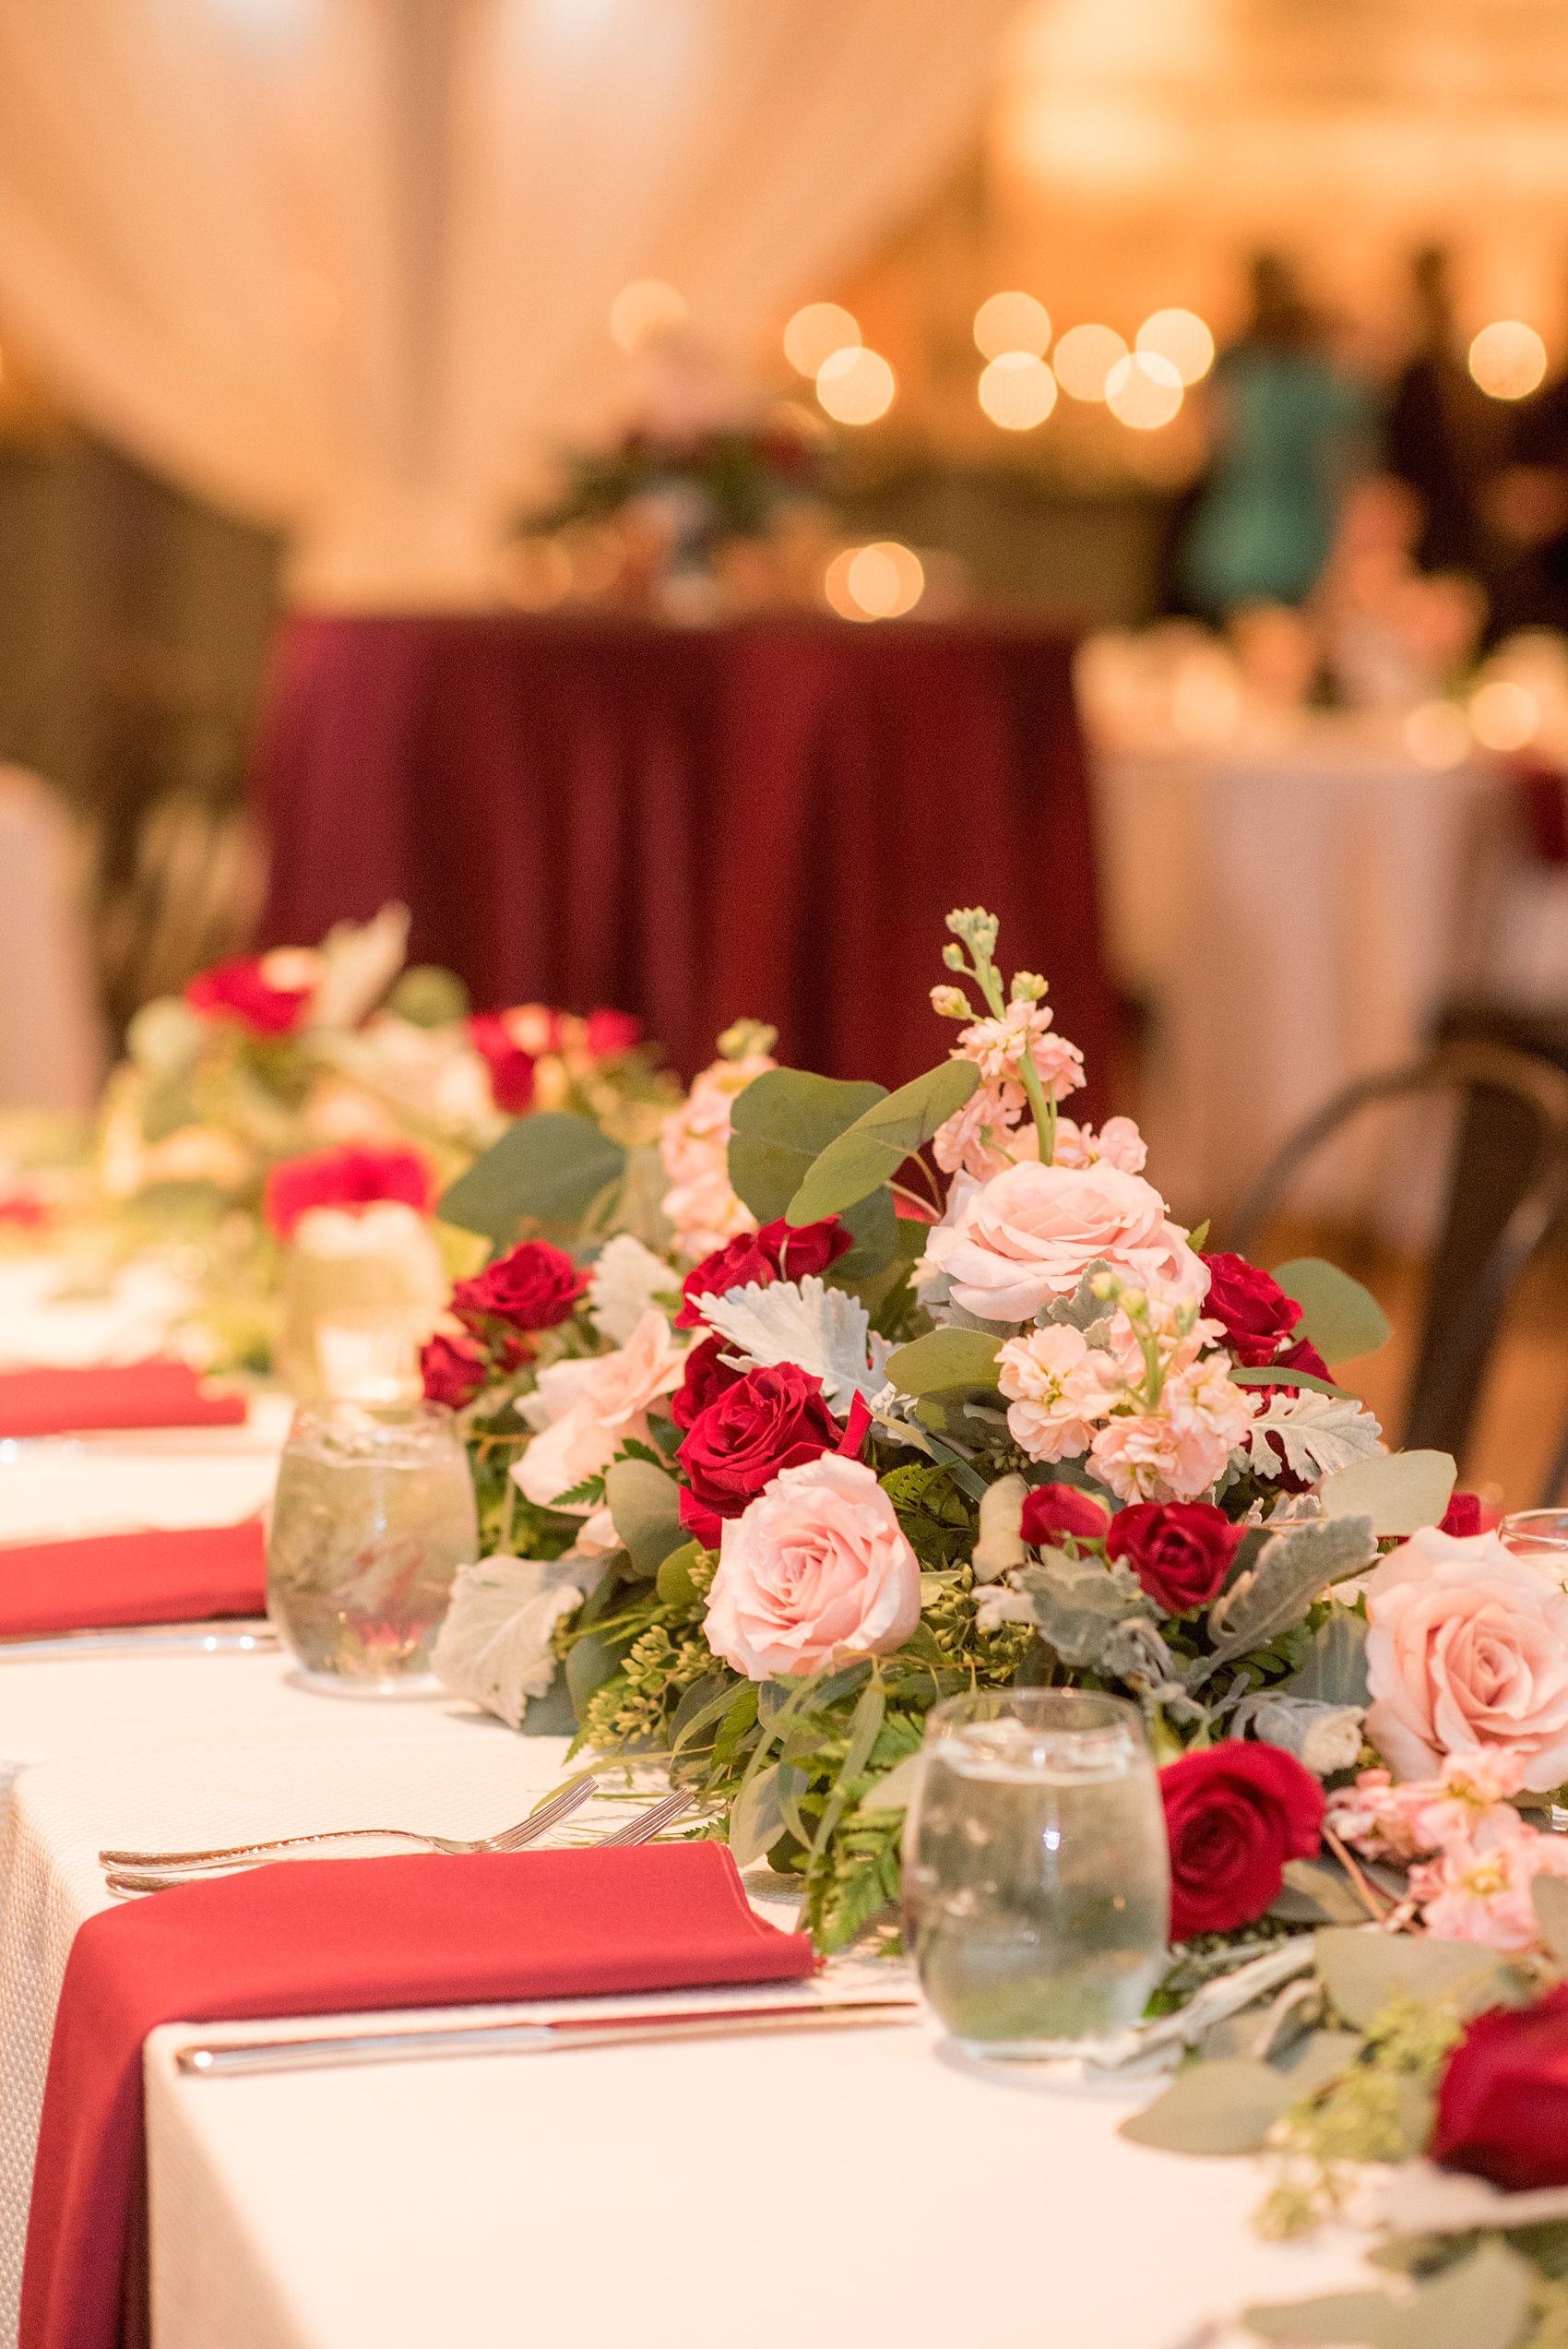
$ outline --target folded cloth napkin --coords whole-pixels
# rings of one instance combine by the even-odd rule
[[[71,1630],[203,1620],[212,1616],[262,1615],[266,1607],[266,1546],[258,1520],[211,1528],[169,1530],[0,1547],[0,1639],[42,1636]]]
[[[142,2042],[158,2024],[469,2004],[792,1979],[813,1972],[810,1939],[781,1932],[751,1911],[729,1850],[714,1843],[567,1852],[362,1859],[274,1865],[183,1887],[91,1917],[77,1932],[67,1963],[49,2061],[23,2272],[19,2349],[110,2349],[141,2335],[135,2294],[145,2276]]]
[[[208,1395],[195,1370],[182,1361],[159,1357],[129,1365],[63,1368],[44,1367],[0,1372],[0,1438],[33,1437],[92,1430],[242,1424],[248,1417],[245,1399],[240,1394]]]

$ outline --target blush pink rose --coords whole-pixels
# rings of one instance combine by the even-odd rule
[[[951,1227],[933,1229],[925,1261],[947,1274],[954,1302],[984,1320],[1026,1321],[1056,1298],[1071,1295],[1087,1267],[1101,1259],[1131,1284],[1171,1301],[1200,1303],[1207,1290],[1208,1273],[1180,1228],[1169,1222],[1160,1194],[1146,1181],[1103,1158],[1080,1167],[1021,1162],[976,1189]]]
[[[709,1649],[751,1680],[805,1675],[843,1653],[851,1656],[890,1652],[909,1639],[920,1618],[920,1564],[873,1471],[856,1461],[830,1453],[779,1473],[737,1519],[726,1520],[704,1628]]]
[[[1445,1753],[1499,1744],[1524,1760],[1523,1785],[1535,1792],[1553,1789],[1568,1778],[1568,1597],[1542,1575],[1509,1553],[1495,1533],[1458,1540],[1432,1527],[1420,1531],[1383,1561],[1367,1581],[1369,1710],[1366,1734],[1400,1779],[1437,1777]]]
[[[564,1359],[539,1373],[536,1392],[519,1406],[539,1432],[511,1473],[523,1496],[540,1507],[552,1507],[559,1496],[605,1469],[628,1438],[648,1441],[648,1407],[681,1386],[685,1365],[684,1351],[674,1341],[666,1318],[652,1306],[642,1315],[626,1344],[610,1353],[596,1357]]]

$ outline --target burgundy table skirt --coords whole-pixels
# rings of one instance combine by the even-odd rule
[[[366,918],[390,898],[412,909],[411,957],[457,970],[481,1008],[539,999],[578,1011],[601,1004],[636,1013],[686,1078],[711,1059],[716,1034],[742,1014],[776,1023],[785,1063],[897,1085],[943,1056],[955,1031],[928,1010],[950,906],[985,903],[1001,916],[1004,964],[1046,972],[1060,1029],[1085,1049],[1092,1079],[1081,1107],[1105,1115],[1113,1011],[1100,960],[1090,815],[1064,636],[984,625],[849,624],[790,615],[688,632],[623,619],[294,616],[285,620],[275,650],[255,748],[252,790],[273,854],[262,944],[314,944],[337,918]]]

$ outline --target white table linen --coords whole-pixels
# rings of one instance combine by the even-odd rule
[[[1345,1083],[1416,1057],[1447,996],[1484,983],[1492,959],[1494,916],[1503,878],[1517,857],[1512,788],[1480,767],[1433,774],[1373,733],[1326,717],[1276,743],[1202,750],[1120,752],[1098,760],[1096,792],[1110,958],[1119,985],[1153,1005],[1146,1113],[1151,1174],[1183,1219],[1221,1213],[1239,1200],[1281,1141]],[[1397,1200],[1411,1182],[1408,1134],[1383,1138],[1325,1162],[1303,1198],[1316,1212],[1354,1211],[1374,1195],[1397,1197],[1389,1237],[1419,1244],[1431,1215],[1440,1151],[1420,1162],[1428,1197]]]

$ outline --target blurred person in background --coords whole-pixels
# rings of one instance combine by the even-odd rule
[[[1216,620],[1243,604],[1301,605],[1309,596],[1330,553],[1340,496],[1364,459],[1371,415],[1367,394],[1339,372],[1329,355],[1325,325],[1302,298],[1290,267],[1277,256],[1264,253],[1251,264],[1253,312],[1243,335],[1221,352],[1215,365],[1210,401],[1215,424],[1208,476],[1181,556],[1183,590],[1196,610]]]
[[[1559,373],[1507,416],[1512,431],[1511,462],[1497,473],[1490,487],[1489,507],[1496,531],[1506,543],[1513,558],[1499,581],[1494,634],[1543,626],[1568,631],[1568,373]]]
[[[1496,584],[1499,551],[1488,514],[1491,486],[1509,456],[1510,413],[1481,390],[1471,377],[1454,322],[1449,256],[1439,246],[1419,250],[1410,267],[1419,326],[1419,341],[1395,385],[1385,427],[1385,470],[1417,493],[1423,512],[1412,552],[1421,571],[1467,573],[1491,590]]]

